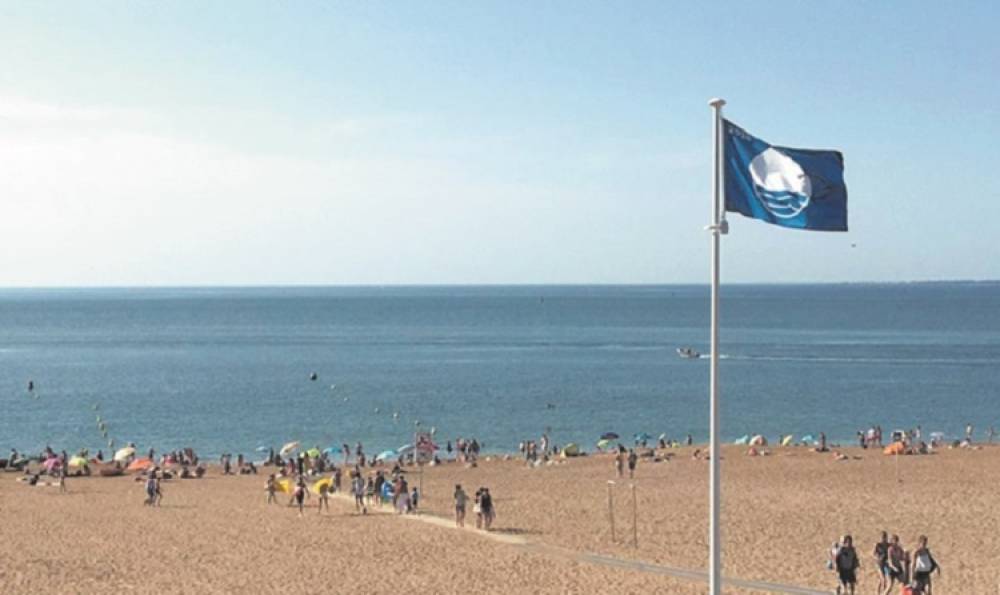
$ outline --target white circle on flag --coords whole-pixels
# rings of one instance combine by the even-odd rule
[[[749,165],[749,171],[754,184],[755,193],[767,210],[778,218],[791,218],[801,213],[809,205],[812,191],[811,181],[798,163],[782,152],[770,147],[753,158]]]

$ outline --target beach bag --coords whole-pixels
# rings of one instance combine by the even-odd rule
[[[906,585],[902,585],[900,591],[900,595],[915,595],[915,592],[911,586]]]
[[[929,554],[925,551],[917,555],[916,559],[915,570],[918,572],[932,572],[935,568],[935,563]]]

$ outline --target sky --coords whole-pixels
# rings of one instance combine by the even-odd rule
[[[823,233],[782,229],[733,214],[722,248],[722,282],[906,281],[952,279],[1000,279],[1000,187],[991,176],[1000,166],[998,5],[984,2],[510,2],[0,2],[0,287],[91,286],[589,283],[705,283],[709,280],[711,148],[710,97],[726,98],[725,116],[766,141],[779,145],[843,151],[849,192],[849,233]]]

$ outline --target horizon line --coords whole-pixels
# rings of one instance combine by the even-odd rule
[[[563,282],[551,283],[531,282],[509,283],[323,283],[265,284],[239,284],[119,285],[42,285],[0,286],[0,291],[25,291],[40,290],[51,291],[68,290],[180,290],[205,289],[302,289],[423,288],[465,288],[542,287],[565,288],[602,287],[707,287],[711,285],[709,281],[701,282],[638,282],[634,283],[594,282]],[[949,284],[1000,284],[1000,279],[931,279],[927,280],[854,281],[745,281],[722,283],[721,287],[734,286],[807,286],[866,285],[918,285]]]

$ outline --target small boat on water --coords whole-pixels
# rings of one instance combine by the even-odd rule
[[[679,357],[686,359],[695,359],[700,358],[701,354],[697,351],[689,347],[681,347],[676,350]]]

